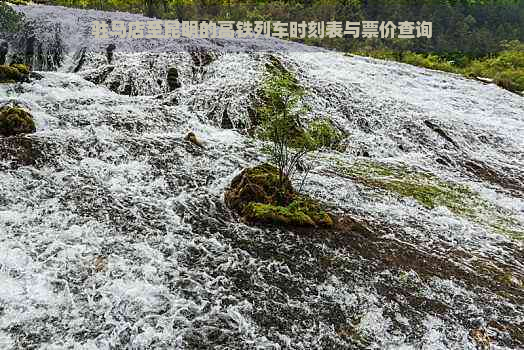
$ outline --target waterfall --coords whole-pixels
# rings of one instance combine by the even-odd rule
[[[396,63],[343,54],[274,39],[95,39],[90,32],[92,20],[148,20],[140,15],[35,5],[15,7],[26,14],[27,26],[9,41],[12,54],[20,53],[43,78],[18,84],[0,84],[0,104],[15,103],[30,111],[36,123],[37,133],[0,139],[0,349],[50,348],[109,349],[474,349],[480,336],[487,334],[497,349],[522,348],[524,267],[522,239],[524,235],[524,99],[499,88],[455,75]],[[262,141],[251,135],[253,100],[266,74],[266,65],[276,59],[294,75],[307,92],[304,101],[310,108],[302,123],[326,117],[345,135],[344,150],[323,150],[309,159],[313,167],[303,190],[326,204],[346,224],[337,232],[247,226],[225,207],[222,194],[239,171],[267,160]],[[202,140],[203,148],[184,140],[190,131]],[[110,43],[116,46],[111,64],[105,52]],[[170,86],[168,76],[179,81]]]

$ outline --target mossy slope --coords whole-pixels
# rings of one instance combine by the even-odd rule
[[[437,207],[445,207],[454,214],[486,227],[494,231],[516,239],[522,239],[524,235],[517,220],[506,210],[484,199],[477,193],[464,185],[445,181],[432,174],[414,170],[402,165],[389,165],[367,161],[365,162],[358,162],[348,166],[339,163],[338,172],[351,177],[354,181],[367,187],[379,189],[396,194],[400,197],[412,198],[422,206],[428,209],[433,209]]]

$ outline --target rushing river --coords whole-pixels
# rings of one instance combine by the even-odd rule
[[[33,39],[40,54],[31,62],[44,78],[27,83],[0,85],[0,102],[24,105],[35,117],[38,132],[27,136],[0,139],[0,349],[477,349],[523,349],[524,343],[524,98],[500,88],[446,73],[328,51],[271,39],[244,40],[156,39],[95,39],[90,32],[92,20],[147,20],[141,16],[34,5],[17,7],[33,23],[9,43],[13,49]],[[332,232],[251,227],[243,223],[223,204],[223,195],[232,178],[244,168],[265,161],[261,142],[248,135],[250,103],[263,78],[270,57],[277,57],[307,90],[306,103],[312,107],[304,122],[319,117],[330,118],[347,136],[344,150],[318,152],[310,160],[314,167],[303,188],[349,222],[347,230]],[[166,80],[167,68],[177,66],[181,87],[170,92]],[[106,62],[105,49],[113,41],[116,47],[112,64]],[[192,130],[205,146],[199,147],[183,139]]]

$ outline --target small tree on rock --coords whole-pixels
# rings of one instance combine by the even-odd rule
[[[302,105],[302,99],[305,93],[304,89],[299,85],[295,77],[288,71],[281,68],[273,68],[264,82],[261,95],[262,106],[257,109],[257,113],[261,118],[261,124],[259,128],[259,136],[263,139],[271,142],[265,149],[270,156],[270,160],[277,168],[279,172],[279,184],[282,185],[286,179],[292,179],[298,166],[309,152],[315,149],[315,142],[307,130],[300,125],[300,117],[308,111],[308,107]]]

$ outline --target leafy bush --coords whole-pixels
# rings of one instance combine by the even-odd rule
[[[271,141],[266,150],[270,156],[270,161],[279,169],[279,184],[286,178],[292,178],[300,163],[307,153],[315,149],[315,141],[311,136],[300,124],[300,116],[307,112],[307,108],[301,104],[305,91],[299,84],[293,73],[285,69],[275,56],[271,56],[271,62],[267,66],[269,73],[263,84],[261,97],[263,104],[257,108],[257,114],[261,119],[258,135],[264,140]]]

